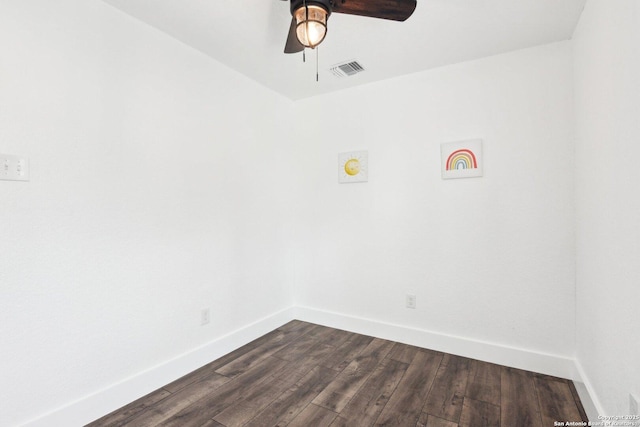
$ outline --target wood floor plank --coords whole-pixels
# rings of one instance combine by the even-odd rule
[[[322,365],[323,361],[332,356],[337,349],[334,347],[323,343],[319,343],[309,349],[308,353],[301,357],[296,363],[307,364]]]
[[[528,372],[535,378],[539,378],[543,379],[556,381],[568,383],[569,381],[567,379],[555,376],[535,372],[527,371]]]
[[[263,345],[274,341],[279,342],[290,342],[301,336],[314,326],[305,322],[294,323],[290,326],[291,322],[281,328],[283,329],[277,329],[266,334],[214,361],[182,377],[163,387],[165,389],[173,393],[212,374],[222,367],[242,357],[253,350]]]
[[[415,426],[420,417],[424,403],[435,378],[440,364],[443,357],[442,353],[427,351],[419,351],[414,357],[405,374],[379,416],[374,425],[379,426]]]
[[[356,334],[346,331],[323,326],[319,326],[319,327],[310,331],[309,335],[313,337],[317,343],[320,343],[334,346],[335,347],[339,347],[353,337]]]
[[[356,336],[339,346],[331,355],[321,362],[322,365],[333,369],[337,371],[342,371],[347,366],[370,344],[373,339],[373,337],[362,335],[356,335]]]
[[[395,344],[391,351],[387,357],[398,361],[409,364],[413,359],[419,348],[410,345],[399,343],[395,343]]]
[[[449,354],[445,354],[439,368],[432,388],[426,400],[423,411],[427,413],[456,423],[459,421],[462,410],[463,402],[470,370],[470,359]]]
[[[283,360],[292,361],[303,358],[309,351],[313,347],[319,344],[311,333],[315,327],[312,330],[289,343],[281,349],[273,354],[273,356]]]
[[[461,427],[538,427],[552,425],[554,421],[587,421],[573,382],[568,380],[478,361],[294,320],[152,393],[88,425],[92,427],[225,427],[307,426],[358,427],[376,426]]]
[[[256,413],[254,418],[247,423],[245,427],[257,427],[286,425],[294,418],[305,409],[314,398],[335,378],[338,373],[334,370],[323,366],[316,366],[293,387],[283,393],[274,401],[262,411]]]
[[[393,346],[392,342],[376,338],[339,374],[337,378],[328,385],[312,402],[316,405],[321,406],[337,413],[342,410],[365,382],[369,376],[374,370],[378,364],[382,361]]]
[[[501,367],[501,426],[508,426],[531,427],[542,427],[537,395],[534,382],[533,377],[530,373],[512,368]]]
[[[486,402],[465,397],[461,417],[459,423],[459,427],[500,427],[500,407]]]
[[[312,404],[310,404],[288,424],[288,427],[329,427],[335,418],[336,418],[337,414],[325,408]]]
[[[187,407],[205,396],[209,395],[213,391],[218,389],[228,383],[231,380],[219,374],[212,373],[209,377],[205,378],[200,381],[169,396],[135,416],[128,419],[122,426],[153,426],[169,419]]]
[[[588,421],[587,419],[583,419],[575,403],[571,390],[567,381],[559,381],[551,379],[536,377],[534,381],[538,394],[542,420],[543,425],[554,425],[554,422],[579,421]]]
[[[165,427],[198,427],[207,420],[212,419],[221,412],[235,403],[241,400],[246,393],[248,389],[259,387],[263,382],[271,380],[273,376],[277,376],[285,370],[289,364],[285,361],[271,357],[267,359],[261,364],[225,384],[213,392],[206,395],[174,414],[171,418],[164,421],[158,425]]]
[[[216,369],[216,372],[230,378],[233,378],[245,372],[252,367],[260,363],[261,361],[279,351],[293,342],[299,336],[296,332],[279,331],[269,339],[257,345],[252,349],[238,357],[235,358],[228,363]]]
[[[277,328],[277,330],[282,331],[297,332],[301,332],[303,333],[314,326],[314,324],[298,320],[293,320]]]
[[[159,389],[107,415],[89,424],[84,427],[102,427],[120,425],[130,418],[139,414],[145,411],[160,401],[171,395],[171,393],[163,389]]]
[[[433,416],[423,412],[421,415],[416,427],[458,427],[458,424],[444,419]]]
[[[373,425],[380,413],[383,409],[405,373],[409,365],[392,359],[386,358],[379,365],[362,387],[340,413],[338,422],[334,421],[333,426],[355,426],[364,427]]]
[[[480,400],[498,406],[500,405],[501,389],[501,366],[477,360],[472,360],[470,366],[470,371],[465,396],[475,400]]]
[[[275,374],[258,384],[250,384],[243,390],[242,399],[236,401],[230,404],[213,418],[227,427],[233,427],[242,426],[275,401],[280,396],[288,390],[294,387],[296,383],[300,382],[312,372],[316,366],[313,358],[309,357],[305,363],[288,364],[279,372]],[[329,370],[332,379],[336,375],[335,371]],[[314,395],[318,395],[319,389]]]

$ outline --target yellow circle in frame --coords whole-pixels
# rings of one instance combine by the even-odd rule
[[[345,163],[344,168],[345,171],[347,175],[352,176],[353,176],[357,175],[360,171],[360,163],[358,159],[350,159]]]

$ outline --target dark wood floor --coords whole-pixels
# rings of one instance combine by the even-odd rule
[[[555,421],[588,421],[572,381],[547,376],[298,321],[293,321],[243,347],[88,425],[92,427],[115,426],[178,426],[182,427],[285,426],[295,427],[346,426],[476,427],[491,426],[514,427],[552,427]]]

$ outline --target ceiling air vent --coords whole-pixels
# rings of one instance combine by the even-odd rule
[[[365,69],[356,60],[347,62],[335,65],[330,68],[331,72],[338,77],[349,77],[364,71]]]

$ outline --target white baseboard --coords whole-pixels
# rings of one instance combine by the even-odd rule
[[[574,359],[562,356],[543,353],[460,337],[442,334],[426,330],[388,323],[305,307],[294,307],[294,314],[297,319],[349,331],[449,353],[493,363],[578,381],[582,380],[575,366]]]
[[[238,329],[164,363],[153,367],[23,424],[24,427],[80,427],[155,390],[236,349],[294,319],[350,331],[494,363],[574,380],[578,392],[590,419],[597,420],[597,415],[603,413],[598,400],[591,397],[596,395],[579,363],[571,358],[438,333],[430,331],[332,312],[297,306],[285,309]]]
[[[580,380],[573,381],[584,408],[590,421],[600,421],[598,418],[599,415],[604,415],[605,413],[594,389],[580,362],[576,359],[575,361],[576,367],[580,377]]]
[[[142,372],[41,416],[24,424],[25,427],[80,427],[153,391],[236,349],[292,320],[293,316],[292,308],[287,308],[236,330],[214,340],[204,345]]]
[[[595,392],[580,363],[576,359],[507,346],[466,338],[443,334],[430,331],[332,312],[297,306],[293,310],[296,319],[367,335],[440,351],[511,367],[569,379],[573,381],[589,420],[598,422],[598,416],[604,412]]]

